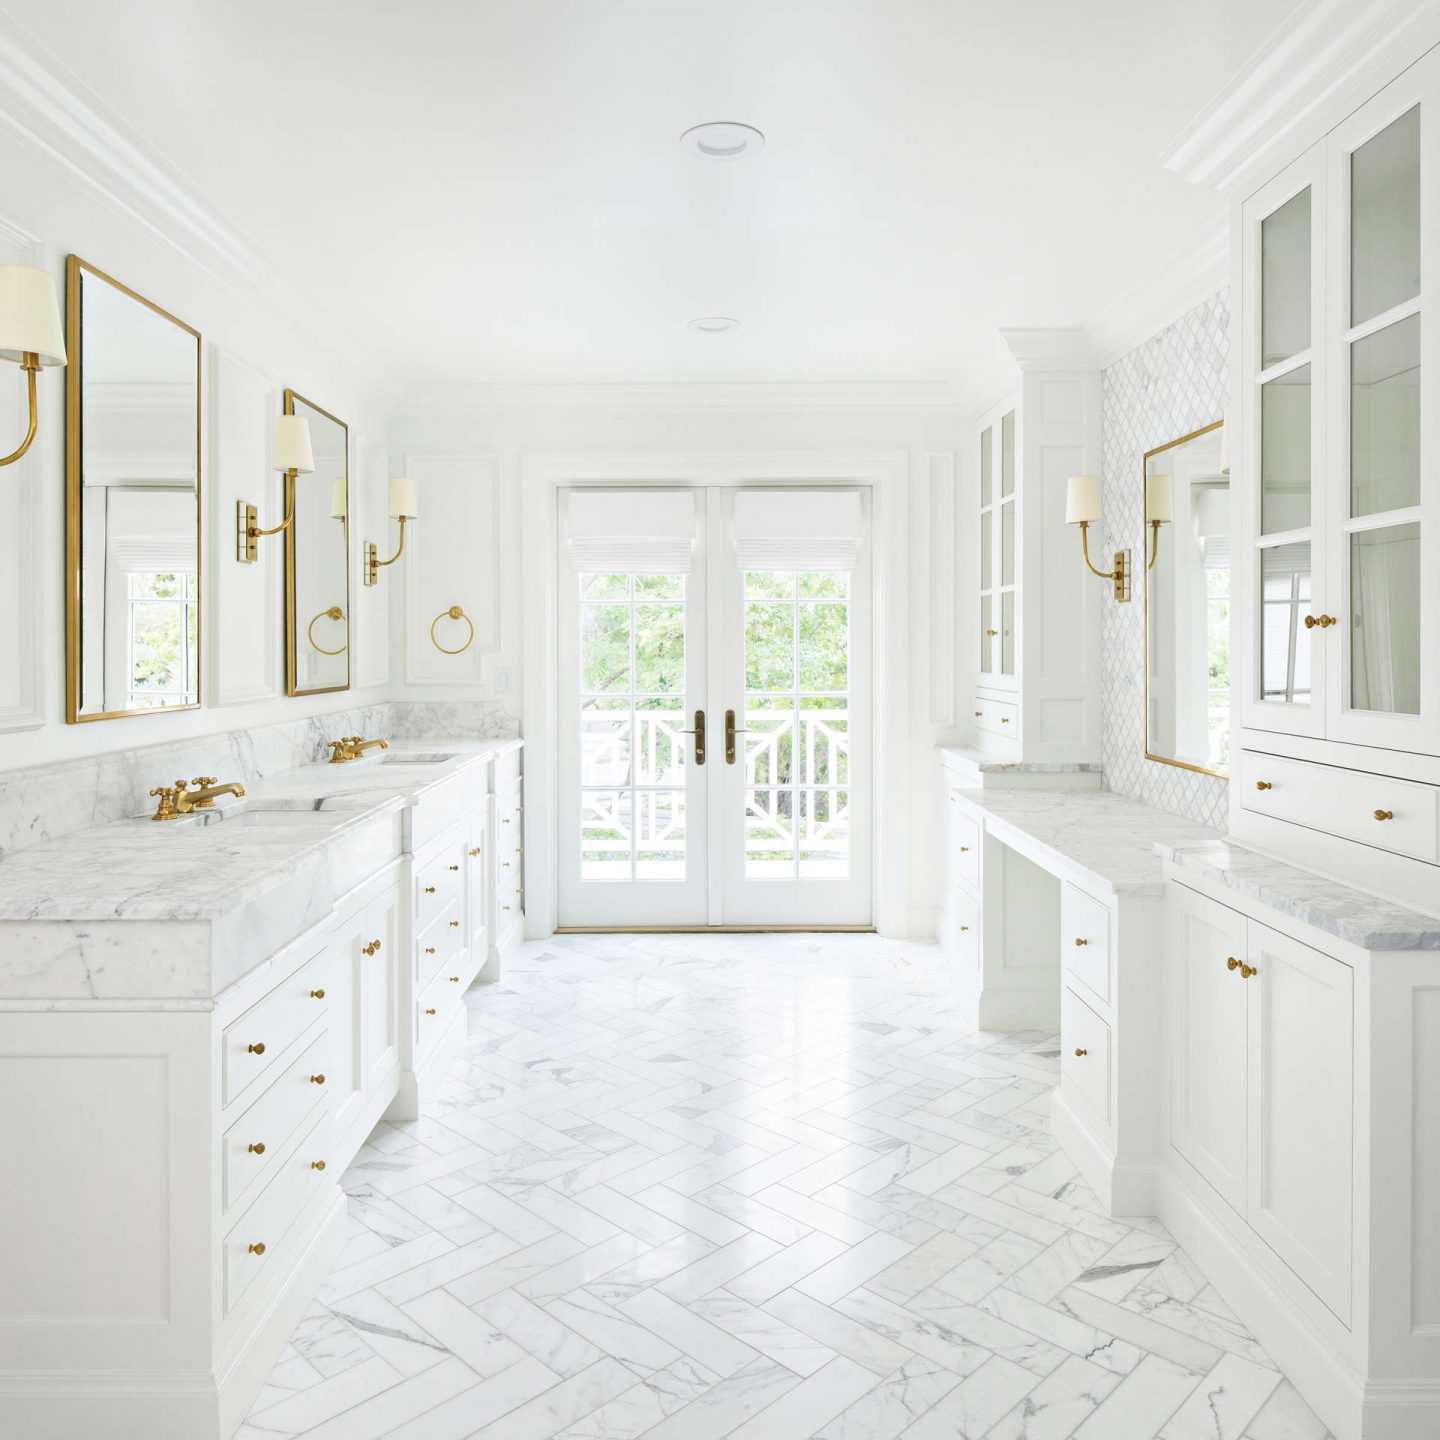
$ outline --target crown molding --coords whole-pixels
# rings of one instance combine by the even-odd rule
[[[1310,144],[1384,82],[1440,41],[1440,0],[1319,0],[1295,11],[1235,79],[1212,100],[1161,157],[1161,166],[1196,184],[1229,191],[1273,172],[1282,159]]]
[[[954,410],[962,401],[959,387],[949,382],[841,382],[831,383],[763,382],[538,383],[412,384],[405,396],[407,414],[435,414],[480,410],[636,410],[668,412],[842,410]]]
[[[240,227],[213,206],[180,171],[173,167],[47,51],[7,18],[0,21],[0,127],[47,159],[88,194],[119,213],[200,270],[286,320],[325,352],[378,388],[386,382],[383,358],[348,323],[314,302],[306,286],[251,241]]]
[[[1032,369],[1052,369],[1085,370],[1097,368],[1098,362],[1089,338],[1083,329],[1071,327],[1061,328],[1019,327],[1001,329],[1000,334],[1021,372]]]

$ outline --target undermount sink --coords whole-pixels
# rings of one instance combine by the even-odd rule
[[[325,824],[333,823],[333,817],[313,810],[247,810],[234,813],[218,810],[205,815],[205,822],[208,827],[222,826],[227,829],[235,827],[252,828],[285,828],[313,826],[318,822]]]
[[[435,765],[444,763],[457,758],[455,753],[429,752],[403,753],[387,752],[380,760],[380,764],[393,765]]]

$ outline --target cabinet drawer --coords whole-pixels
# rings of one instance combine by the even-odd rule
[[[227,1213],[269,1174],[297,1128],[326,1100],[326,1087],[312,1082],[310,1076],[326,1073],[330,1060],[329,1031],[322,1030],[293,1062],[280,1071],[256,1101],[225,1129],[222,1162],[222,1208]]]
[[[981,832],[978,822],[962,810],[958,792],[952,790],[949,794],[949,843],[954,874],[965,884],[974,889],[979,887],[979,859]]]
[[[454,840],[442,847],[437,854],[416,869],[414,882],[415,896],[415,922],[417,931],[424,929],[448,907],[455,906],[458,914],[458,903],[463,889],[462,882],[465,848],[462,842]]]
[[[521,750],[517,748],[496,757],[494,764],[494,788],[497,795],[507,793],[515,788],[518,784],[521,772]]]
[[[1430,863],[1440,862],[1440,790],[1424,784],[1246,751],[1242,755],[1238,778],[1243,808]]]
[[[975,895],[958,886],[952,886],[948,899],[947,932],[946,937],[951,949],[953,965],[959,978],[969,981],[978,975],[979,933],[979,900]]]
[[[1063,986],[1061,1005],[1061,1087],[1066,1096],[1107,1128],[1111,1122],[1110,1095],[1111,1041],[1110,1028],[1073,989]]]
[[[486,936],[489,923],[487,857],[488,836],[486,816],[483,812],[473,820],[467,836],[466,855],[466,921],[464,932],[467,944],[483,957],[486,947]]]
[[[1061,889],[1061,965],[1068,973],[1102,1002],[1110,1004],[1111,913],[1108,907],[1066,881]]]
[[[273,1066],[294,1040],[329,1008],[325,987],[330,969],[328,951],[323,948],[293,974],[224,1029],[222,1041],[222,1104],[227,1104]]]
[[[274,1175],[254,1203],[221,1241],[225,1313],[229,1313],[248,1289],[286,1248],[290,1230],[306,1205],[327,1183],[327,1167],[328,1114],[321,1114],[299,1145],[279,1164]]]
[[[463,934],[460,920],[461,908],[458,900],[443,911],[421,932],[416,941],[416,990],[423,990],[443,966],[450,964],[463,947]]]
[[[984,732],[1005,737],[1018,737],[1018,706],[1014,703],[976,696],[973,708],[974,727]]]
[[[523,828],[523,783],[516,784],[498,792],[496,796],[496,814],[497,852],[506,848],[510,843],[519,843],[521,832]]]
[[[416,997],[414,1018],[417,1061],[428,1055],[435,1043],[445,1032],[459,1007],[463,1007],[464,975],[461,970],[441,970]],[[461,981],[457,983],[450,980],[450,974],[461,974]]]

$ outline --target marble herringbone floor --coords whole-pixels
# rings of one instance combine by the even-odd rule
[[[239,1439],[375,1440],[719,1440],[1319,1440],[1326,1431],[1158,1222],[1108,1219],[1047,1133],[1047,1094],[1058,1070],[1055,1036],[976,1034],[947,1010],[938,950],[862,936],[568,937],[526,947],[500,983],[470,992],[470,1045],[434,1115],[414,1124],[380,1126],[348,1174],[350,1242],[259,1396]]]

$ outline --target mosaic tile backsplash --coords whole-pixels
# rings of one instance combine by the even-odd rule
[[[1228,291],[1222,290],[1103,371],[1103,517],[1105,540],[1100,555],[1128,546],[1138,557],[1144,553],[1142,482],[1144,452],[1222,418],[1228,395]],[[1139,595],[1132,604],[1105,603],[1103,626],[1103,759],[1108,788],[1222,830],[1227,826],[1227,781],[1145,760],[1143,747],[1142,692],[1143,603]]]

